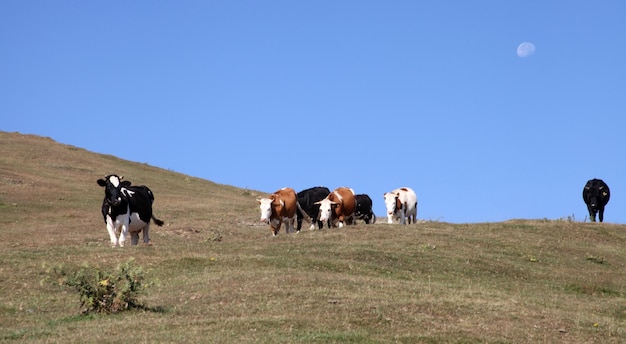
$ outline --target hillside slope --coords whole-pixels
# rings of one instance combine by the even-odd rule
[[[42,244],[49,245],[65,243],[69,240],[98,240],[108,238],[100,210],[104,191],[95,181],[109,174],[118,174],[138,185],[148,185],[155,194],[154,210],[156,215],[166,221],[166,227],[154,229],[154,233],[190,231],[196,233],[209,229],[220,229],[235,225],[257,225],[256,198],[260,193],[219,184],[139,163],[122,160],[113,156],[94,153],[77,147],[58,143],[49,138],[15,133],[0,132],[0,225],[5,229],[0,232],[1,242],[21,242],[31,245]],[[91,234],[75,236],[76,232]]]
[[[104,343],[132,342],[203,343],[540,343],[626,343],[626,225],[538,220],[518,220],[499,223],[453,224],[428,221],[406,226],[378,223],[312,231],[272,237],[266,225],[258,224],[257,192],[228,186],[62,144],[43,137],[0,132],[0,288],[0,342],[41,343],[57,342]],[[140,299],[150,308],[113,315],[81,315],[76,292],[59,285],[49,271],[58,265],[70,270],[85,266],[110,269],[131,259],[142,268],[151,286]],[[163,227],[151,226],[153,244],[111,249],[100,209],[104,190],[95,181],[109,173],[121,174],[136,184],[147,184],[155,193],[154,213],[166,222]]]

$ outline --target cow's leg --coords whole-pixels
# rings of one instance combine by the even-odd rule
[[[118,245],[118,241],[116,233],[116,229],[113,223],[110,222],[112,221],[107,221],[107,230],[109,234],[110,238],[111,245],[112,247],[116,247]]]
[[[287,227],[288,225],[288,231],[294,232],[295,230],[294,225],[296,221],[295,217],[292,217],[292,218],[288,220]]]
[[[387,215],[388,219],[387,223],[390,224],[394,223],[393,222],[393,214],[389,214]]]
[[[590,206],[588,206],[588,210],[591,222],[595,222],[596,220],[596,214],[594,209]]]
[[[119,239],[119,243],[120,247],[124,247],[125,242],[127,235],[128,237],[129,226],[128,222],[122,225],[122,227]]]
[[[143,232],[143,240],[144,244],[148,244],[150,243],[149,232],[150,227],[150,223],[149,223],[144,227]]]
[[[600,222],[603,222],[603,218],[604,208],[605,207],[601,206],[598,211],[599,219]]]
[[[291,225],[290,227],[290,222],[289,218],[285,218],[283,221],[285,225],[285,229],[287,235],[288,234],[290,233]]]
[[[296,231],[299,232],[300,232],[300,231],[302,227],[303,216],[298,215],[297,218],[297,226]]]
[[[270,220],[270,225],[272,232],[273,236],[276,236],[278,233],[283,222],[278,219],[276,219],[271,221]]]
[[[134,246],[138,244],[139,236],[139,232],[130,232],[131,240],[131,245]]]

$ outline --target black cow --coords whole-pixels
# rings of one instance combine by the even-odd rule
[[[594,222],[596,221],[596,213],[600,214],[599,215],[599,221],[603,223],[603,217],[604,209],[610,198],[610,191],[608,185],[603,181],[599,179],[590,179],[586,184],[584,188],[582,193],[583,199],[587,206],[589,213],[591,221]]]
[[[356,207],[355,215],[357,219],[364,220],[365,224],[369,224],[370,220],[373,225],[376,221],[376,217],[372,209],[372,204],[373,206],[372,199],[366,194],[359,194],[355,196],[357,204]]]
[[[300,191],[297,195],[299,207],[297,210],[297,233],[301,230],[303,218],[305,218],[312,223],[310,227],[311,230],[315,229],[315,223],[317,223],[319,229],[323,229],[323,222],[319,220],[319,211],[320,205],[315,203],[320,201],[330,194],[330,190],[328,188],[319,186]],[[327,225],[330,227],[330,221]],[[302,211],[306,213],[304,215]]]
[[[119,243],[120,248],[124,246],[124,242],[130,231],[131,239],[131,245],[137,245],[139,238],[139,232],[143,231],[143,239],[145,244],[149,244],[149,228],[151,219],[159,226],[164,225],[162,221],[153,216],[152,207],[154,199],[153,194],[149,188],[145,186],[131,186],[131,181],[122,181],[123,178],[116,175],[109,175],[102,179],[98,179],[97,184],[105,188],[105,194],[102,207],[102,213],[109,233],[112,247],[116,247]],[[119,241],[116,235],[118,229],[120,232]]]

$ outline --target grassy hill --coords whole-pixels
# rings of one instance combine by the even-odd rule
[[[263,193],[219,184],[63,144],[42,137],[0,132],[0,284],[0,342],[71,342],[300,343],[460,343],[621,343],[626,341],[626,225],[536,220],[517,220],[500,223],[462,224],[423,222],[411,226],[388,225],[383,221],[336,229],[271,236],[268,227],[259,224],[256,198]],[[76,291],[49,282],[51,266],[112,268],[133,258],[152,284],[140,300],[151,308],[110,315],[81,315]],[[114,172],[137,184],[149,185],[155,195],[154,214],[165,221],[164,227],[151,226],[152,245],[111,249],[100,210],[103,192],[95,180]]]

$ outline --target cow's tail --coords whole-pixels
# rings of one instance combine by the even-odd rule
[[[305,212],[301,207],[301,206],[297,200],[296,203],[296,204],[299,211],[303,216],[306,220],[307,222],[311,222],[312,221],[312,217]]]
[[[161,226],[165,223],[163,221],[157,218],[153,215],[152,214],[152,219],[155,224],[159,226]]]
[[[371,224],[375,224],[376,222],[376,216],[373,211],[371,214]]]

